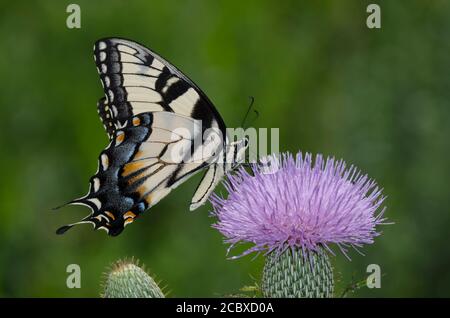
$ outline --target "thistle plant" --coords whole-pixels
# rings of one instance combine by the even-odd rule
[[[318,154],[313,161],[312,155],[299,152],[295,158],[290,154],[274,155],[263,158],[272,166],[252,164],[250,173],[243,166],[225,182],[225,187],[229,194],[227,199],[214,194],[211,199],[213,207],[212,214],[217,217],[217,221],[213,226],[225,236],[225,242],[230,244],[229,251],[239,243],[252,243],[251,247],[241,254],[230,258],[240,257],[253,252],[265,253],[266,259],[261,282],[262,292],[265,297],[332,297],[334,288],[332,268],[329,261],[329,254],[334,255],[330,245],[335,244],[348,259],[348,247],[358,248],[365,244],[371,244],[378,233],[376,227],[384,222],[382,205],[384,198],[376,183],[353,166],[347,167],[344,161],[331,158],[324,159]]]
[[[151,276],[148,275],[144,269],[140,267],[136,261],[132,260],[120,260],[113,264],[110,269],[105,278],[103,297],[106,298],[163,298],[165,297],[158,285]]]
[[[288,249],[279,255],[275,253],[268,254],[263,273],[262,284],[262,292],[264,296],[274,298],[286,298],[290,297],[301,298],[315,298],[332,297],[334,289],[334,281],[332,268],[327,253],[310,252],[309,256],[314,265],[311,265],[303,254],[302,249]]]

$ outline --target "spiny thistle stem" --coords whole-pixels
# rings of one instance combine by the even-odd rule
[[[107,273],[104,285],[104,292],[102,296],[105,298],[164,298],[165,296],[157,284],[142,268],[138,266],[137,262],[126,260],[121,260],[111,266],[111,270]]]
[[[309,251],[307,256],[304,255],[301,249],[295,248],[289,248],[279,255],[276,251],[267,255],[262,278],[262,290],[264,297],[275,298],[324,298],[333,297],[334,285],[332,268],[329,261],[328,255],[324,251],[318,252]]]

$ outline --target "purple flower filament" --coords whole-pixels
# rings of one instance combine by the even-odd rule
[[[301,248],[304,252],[319,251],[321,246],[332,253],[328,245],[335,242],[347,258],[346,247],[351,246],[356,249],[364,244],[371,244],[377,235],[376,226],[383,223],[384,210],[381,206],[385,198],[375,182],[359,172],[353,165],[347,168],[344,161],[331,158],[324,159],[318,154],[313,162],[311,154],[302,155],[300,151],[295,158],[290,154],[283,154],[279,157],[272,155],[265,159],[274,164],[269,170],[266,166],[252,164],[250,173],[242,167],[234,174],[229,174],[224,186],[229,194],[226,199],[214,194],[210,199],[213,206],[213,214],[219,220],[213,226],[225,236],[225,242],[231,244],[230,249],[239,243],[249,242],[255,245],[237,257],[254,252],[281,252],[288,248]]]

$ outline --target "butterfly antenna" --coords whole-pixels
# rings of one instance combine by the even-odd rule
[[[255,109],[253,110],[256,115],[256,116],[252,121],[250,125],[252,125],[258,118],[260,114],[260,113]]]
[[[241,127],[244,127],[245,123],[247,119],[251,109],[252,109],[255,99],[253,96],[249,96],[250,100],[250,104],[249,105],[246,113],[241,124]]]

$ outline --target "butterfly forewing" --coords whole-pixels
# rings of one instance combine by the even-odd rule
[[[210,127],[218,127],[225,135],[225,124],[213,105],[204,93],[187,77],[171,64],[155,53],[141,45],[131,41],[114,38],[98,40],[94,47],[94,55],[97,67],[107,100],[113,113],[114,119],[120,124],[132,116],[143,112],[162,111],[174,112],[183,115],[202,121],[204,130]]]

